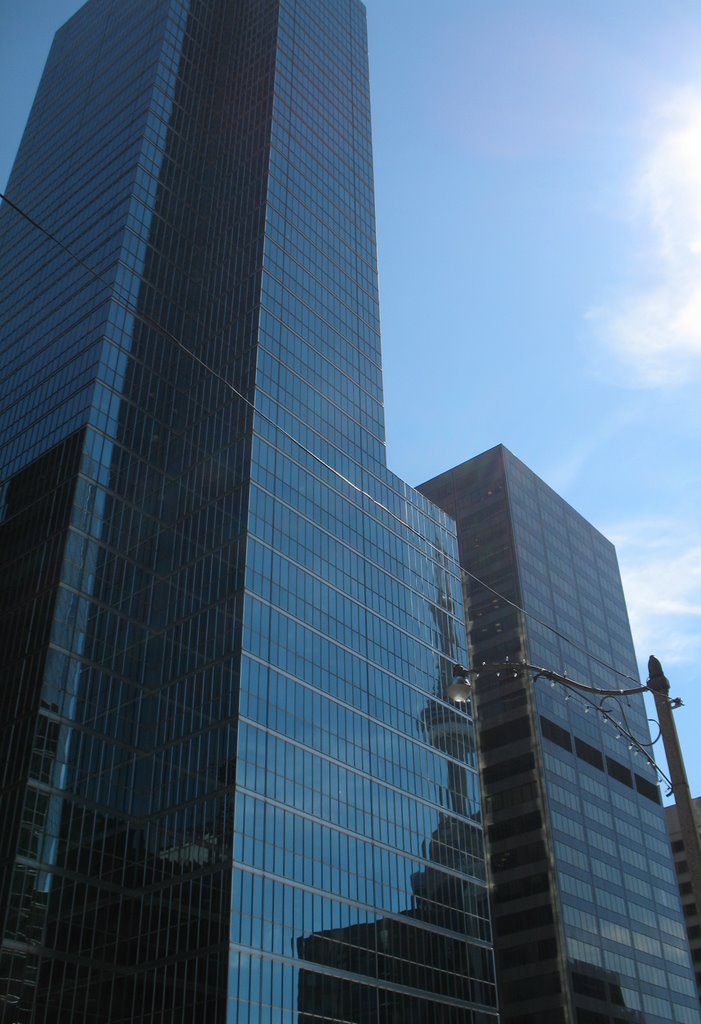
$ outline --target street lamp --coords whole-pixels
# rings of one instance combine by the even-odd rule
[[[669,698],[670,685],[656,656],[650,656],[648,663],[649,677],[645,685],[615,689],[602,689],[577,681],[564,674],[523,661],[515,662],[482,663],[480,667],[465,668],[458,664],[453,666],[451,683],[445,691],[449,700],[457,704],[466,704],[472,697],[472,677],[476,678],[482,672],[517,675],[519,671],[532,673],[533,682],[542,677],[578,692],[588,705],[594,707],[605,720],[612,723],[646,759],[651,766],[669,785],[668,795],[673,795],[678,812],[681,834],[697,905],[701,912],[701,842],[697,820],[672,711],[683,705],[681,698]],[[641,743],[630,731],[627,724],[616,720],[603,705],[605,698],[620,698],[647,692],[653,695],[658,716],[660,733],[663,743],[670,775],[667,777]]]
[[[455,664],[452,670],[452,683],[448,686],[446,691],[448,699],[457,704],[462,704],[466,703],[471,699],[472,693],[472,686],[468,677],[472,670],[464,669],[461,665]]]
[[[670,685],[656,656],[650,656],[648,663],[648,689],[652,692],[659,720],[661,734],[670,775],[670,790],[674,797],[678,815],[681,836],[697,909],[701,912],[701,842],[694,804],[691,794],[678,736],[672,713],[681,703],[678,698],[669,700]]]
[[[466,704],[472,698],[472,678],[477,678],[480,673],[494,673],[498,678],[502,673],[515,676],[521,671],[531,673],[534,684],[540,678],[549,679],[552,685],[559,684],[578,693],[588,707],[592,707],[608,722],[627,738],[633,749],[642,754],[650,765],[668,785],[670,795],[685,788],[688,795],[688,783],[684,772],[682,781],[683,764],[670,712],[682,705],[681,698],[668,698],[669,683],[661,672],[658,660],[652,656],[649,663],[650,677],[646,684],[632,687],[603,689],[582,683],[566,675],[525,661],[513,662],[508,660],[466,668],[458,664],[453,665],[451,684],[446,689],[446,697],[455,704]],[[667,735],[673,731],[681,769],[667,777],[639,739],[630,732],[622,707],[620,712],[624,722],[617,719],[603,704],[607,698],[618,699],[647,692],[653,693],[660,720],[660,731],[667,751]],[[701,847],[699,857],[699,880],[701,884]],[[673,753],[671,761],[668,753],[668,763],[678,763]],[[653,663],[659,667],[659,672],[654,668]]]
[[[463,702],[470,699],[472,687],[470,677],[477,676],[482,672],[495,672],[498,677],[503,671],[515,675],[520,669],[534,673],[534,681],[542,677],[571,688],[601,697],[623,697],[646,692],[654,692],[649,680],[646,685],[627,688],[603,689],[579,682],[562,673],[534,665],[523,660],[519,662],[510,662],[507,658],[504,662],[490,663],[483,662],[481,666],[466,668],[458,664],[453,666],[453,681],[446,691],[452,701]]]

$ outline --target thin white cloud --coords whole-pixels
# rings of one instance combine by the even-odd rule
[[[701,91],[699,87],[680,90],[653,114],[650,121],[650,144],[631,189],[635,213],[647,239],[640,254],[648,284],[621,296],[612,308],[593,311],[588,315],[598,322],[603,338],[626,369],[629,383],[639,387],[673,386],[701,376]]]
[[[557,447],[553,455],[553,460],[544,475],[550,485],[559,493],[566,493],[582,475],[592,460],[598,457],[602,449],[614,442],[622,430],[634,423],[640,414],[638,407],[619,403],[610,411],[594,420],[587,433],[571,441],[565,446]]]
[[[697,664],[701,658],[701,544],[696,531],[672,520],[648,519],[622,524],[608,532],[617,549],[634,640],[640,661],[644,664],[650,652],[656,654],[666,666]]]

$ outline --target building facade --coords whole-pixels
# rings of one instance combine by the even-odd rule
[[[2,833],[0,844],[0,1018],[4,1024],[224,1024],[313,1021],[496,1024],[495,987],[472,720],[443,701],[452,663],[466,657],[455,524],[386,467],[378,313],[365,12],[358,0],[90,0],[57,34],[0,213],[3,321],[0,330],[0,561]]]
[[[541,679],[518,667],[522,660],[603,689],[629,687],[637,669],[614,546],[501,445],[427,482],[419,489],[457,520],[461,564],[464,569],[470,655],[475,666],[486,665],[473,684],[492,889],[492,905],[501,1019],[512,1024],[667,1024],[672,1021],[699,1024],[699,1006],[655,773],[624,733],[637,737],[643,750],[650,739],[642,696],[606,701],[603,706],[622,731],[602,719],[599,702]],[[515,669],[489,672],[488,666],[509,661]]]
[[[701,1000],[701,916],[698,911],[701,900],[701,894],[694,892],[685,852],[677,807],[673,804],[665,808],[665,817],[674,859],[674,863],[694,968],[698,991]],[[693,802],[696,811],[697,821],[701,821],[701,797],[696,797]],[[701,837],[701,826],[698,830]]]

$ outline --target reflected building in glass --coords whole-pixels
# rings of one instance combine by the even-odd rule
[[[492,887],[492,907],[501,1019],[508,1024],[659,1024],[699,1022],[698,999],[655,772],[615,728],[604,723],[595,703],[517,668],[514,672],[481,671],[475,681],[475,709]],[[503,446],[499,446],[423,484],[420,490],[457,520],[461,564],[466,571],[465,597],[470,655],[474,665],[527,661],[603,689],[634,685],[625,679],[638,674],[614,546]],[[607,702],[606,709],[645,745],[650,737],[642,695]]]
[[[453,663],[466,657],[455,527],[448,517],[387,470],[383,419],[365,13],[358,0],[91,0],[57,33],[7,191],[12,203],[1,206],[0,560],[2,835],[0,842],[0,1019],[3,1024],[389,1022],[496,1024],[495,992],[472,720],[443,700]]]

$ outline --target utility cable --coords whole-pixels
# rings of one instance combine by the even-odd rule
[[[597,656],[547,622],[500,593],[490,585],[462,566],[449,555],[381,502],[328,463],[259,409],[226,378],[185,345],[177,336],[159,324],[130,301],[115,293],[116,283],[111,283],[73,251],[54,234],[34,219],[4,193],[0,191],[0,198],[33,227],[58,246],[97,280],[112,290],[110,299],[130,314],[171,342],[206,371],[218,380],[253,412],[325,469],[349,487],[357,494],[370,502],[439,555],[440,559],[448,559],[462,579],[468,578],[488,590],[500,600],[543,627],[605,669],[623,678],[638,683],[638,678],[613,666]]]

